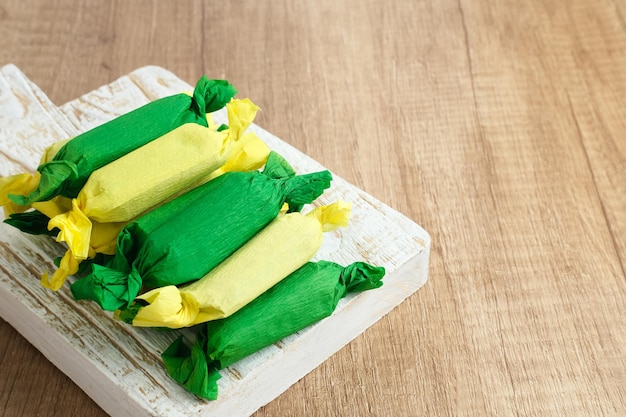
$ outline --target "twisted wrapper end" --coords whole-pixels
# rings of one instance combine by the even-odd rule
[[[50,219],[48,226],[49,231],[55,228],[61,229],[56,239],[59,242],[66,242],[69,248],[77,260],[85,260],[89,255],[92,226],[91,220],[82,212],[76,199],[72,199],[72,209],[68,212],[56,216]]]

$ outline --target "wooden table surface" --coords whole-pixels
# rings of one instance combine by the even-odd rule
[[[524,1],[368,1],[266,2],[135,1],[3,0],[0,6],[0,65],[14,63],[59,105],[147,64],[160,65],[192,84],[203,74],[228,80],[262,107],[257,123],[423,226],[433,236],[428,284],[417,293],[269,405],[258,411],[257,416],[624,416],[626,400],[626,3],[618,0]],[[0,320],[0,414],[8,416],[101,416],[105,413],[12,328]]]

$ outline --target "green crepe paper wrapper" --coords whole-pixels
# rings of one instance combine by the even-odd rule
[[[48,230],[48,226],[49,218],[38,210],[28,211],[29,212],[15,213],[11,214],[4,222],[18,229],[23,232],[34,235],[47,235],[55,237],[57,236],[60,230],[57,228],[53,228],[52,230]]]
[[[96,253],[95,257],[87,259],[80,263],[78,271],[74,275],[77,277],[83,277],[91,272],[91,265],[94,264],[103,265],[111,260],[114,256],[100,253]],[[56,257],[53,262],[56,267],[60,267],[62,257]]]
[[[217,399],[217,381],[219,377],[218,371],[266,347],[331,315],[339,302],[348,292],[357,292],[380,287],[385,271],[383,267],[375,267],[362,262],[357,262],[345,267],[329,261],[309,262],[243,308],[228,318],[209,322],[203,326],[191,348],[183,343],[181,336],[161,355],[168,373],[175,380],[197,396],[211,400]],[[124,317],[125,321],[132,321],[132,317]]]
[[[277,216],[285,202],[297,206],[310,203],[329,187],[332,176],[328,171],[296,176],[286,161],[273,151],[269,157],[264,171],[226,173],[158,208],[126,226],[118,236],[117,253],[111,262],[105,266],[93,265],[92,273],[71,285],[71,291],[76,299],[89,299],[95,301],[105,310],[112,311],[127,307],[139,293],[142,287],[151,288],[181,284],[199,279],[238,249]]]
[[[237,92],[228,81],[218,80],[208,80],[204,75],[197,83],[192,96],[183,93],[156,100],[86,132],[70,140],[59,150],[51,161],[38,166],[41,177],[38,188],[27,196],[9,195],[10,200],[19,205],[28,206],[35,202],[47,200],[58,195],[75,198],[92,172],[186,123],[195,123],[208,127],[206,114],[220,109],[226,105]]]

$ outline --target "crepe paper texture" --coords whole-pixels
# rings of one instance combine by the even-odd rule
[[[266,162],[270,152],[269,148],[254,132],[246,132],[239,140],[234,143],[229,157],[224,165],[220,168],[212,173],[209,179],[212,179],[226,172],[243,172],[256,170],[261,168]]]
[[[351,208],[350,203],[339,201],[327,206],[318,207],[308,214],[290,213],[279,216],[227,259],[199,280],[180,289],[172,285],[154,289],[137,297],[144,306],[137,310],[131,325],[139,327],[165,327],[175,329],[194,325],[230,316],[313,258],[323,241],[323,232],[329,232],[343,226],[347,226]]]
[[[50,218],[66,212],[71,209],[71,199],[60,196],[56,196],[50,200],[39,202],[35,202],[32,206],[34,210],[16,213],[12,213],[4,222],[13,226],[26,233],[37,235],[44,234],[54,236],[58,235],[59,229],[48,229],[48,225]]]
[[[45,235],[57,237],[59,229],[48,230],[49,217],[37,210],[31,210],[33,211],[21,212],[13,212],[4,222],[16,228],[25,233],[36,235]]]
[[[105,123],[78,136],[69,141],[57,152],[52,160],[39,166],[38,186],[31,191],[29,186],[25,193],[9,194],[10,201],[21,206],[28,206],[34,202],[46,200],[58,195],[75,198],[91,174],[98,169],[184,124],[193,123],[207,127],[206,114],[221,109],[237,92],[228,81],[218,80],[210,80],[203,76],[197,83],[192,96],[182,93],[157,100]]]
[[[45,234],[56,237],[60,231],[58,228],[47,229],[50,218],[66,212],[71,209],[71,200],[61,196],[57,196],[51,200],[32,204],[40,210],[18,213],[13,213],[5,222],[29,234]],[[249,171],[261,168],[267,159],[270,151],[266,144],[253,133],[247,133],[239,141],[235,142],[231,156],[223,167],[209,174],[207,181],[226,172],[237,171]],[[122,229],[129,222],[101,223],[91,220],[92,226],[88,251],[88,258],[94,258],[97,254],[114,255],[117,247],[117,237]],[[67,250],[59,262],[58,269],[51,275],[46,271],[42,276],[41,285],[55,291],[61,288],[68,276],[75,275],[78,271],[82,260],[75,257],[71,250]]]
[[[48,229],[48,224],[51,217],[67,212],[71,209],[71,199],[58,196],[50,200],[42,202],[33,203],[34,208],[49,207],[44,215],[44,210],[20,211],[14,211],[3,221],[27,234],[57,236],[59,232],[58,228]],[[241,139],[234,143],[231,153],[224,166],[209,174],[205,182],[227,172],[250,171],[260,169],[267,160],[270,150],[266,144],[251,131],[243,135]],[[94,239],[94,233],[98,235],[95,227],[90,238]],[[207,119],[211,116],[207,113]]]
[[[191,348],[184,343],[182,335],[161,355],[169,375],[188,390],[200,397],[211,400],[217,399],[218,393],[217,381],[220,377],[218,370],[223,369],[252,354],[331,315],[341,299],[348,293],[368,290],[380,287],[385,273],[385,268],[372,266],[363,262],[357,262],[345,267],[329,261],[320,261],[307,263],[233,315],[227,318],[209,322],[202,326]]]
[[[194,123],[187,123],[165,134],[159,138],[125,155],[111,163],[93,172],[76,198],[72,200],[72,207],[70,211],[50,219],[49,228],[58,228],[61,230],[56,240],[66,242],[76,259],[87,259],[92,220],[104,223],[129,221],[176,195],[198,184],[214,171],[222,167],[226,163],[234,144],[252,122],[259,108],[249,100],[232,100],[227,106],[229,117],[229,129],[220,132]]]
[[[4,206],[5,218],[4,222],[11,225],[28,234],[57,236],[59,230],[55,228],[48,230],[48,223],[50,218],[67,211],[71,209],[71,199],[59,196],[46,201],[33,203],[34,208],[41,204],[52,203],[46,214],[38,210],[26,211],[32,206],[18,206],[8,198],[8,194],[27,194],[37,188],[40,175],[38,171],[33,174],[21,174],[0,178],[0,206]],[[207,177],[207,181],[225,172],[257,170],[262,167],[267,159],[270,151],[266,144],[251,131],[243,135],[240,140],[235,142],[229,157],[224,166],[213,172]],[[70,139],[66,139],[54,143],[43,151],[39,166],[52,160],[56,154]],[[206,113],[207,125],[212,129],[221,131],[228,128],[227,124],[219,126],[214,123],[211,113]],[[52,211],[56,214],[48,214]]]
[[[297,207],[310,203],[329,187],[332,177],[328,170],[294,177],[294,171],[283,158],[272,152],[263,171],[239,172],[227,173],[163,205],[132,222],[119,233],[116,256],[105,266],[92,265],[92,272],[72,285],[71,289],[75,299],[90,299],[96,302],[105,310],[112,311],[127,307],[139,293],[142,287],[153,288],[168,285],[179,285],[201,278],[255,235],[276,217],[285,202]]]
[[[266,144],[252,132],[244,135],[233,147],[233,152],[225,165],[209,174],[209,179],[200,181],[203,183],[226,172],[240,172],[256,170],[264,165],[270,151]],[[117,247],[117,237],[121,231],[129,222],[107,223],[101,223],[93,221],[89,247],[88,258],[94,258],[97,254],[114,255]],[[41,283],[45,287],[56,291],[63,285],[68,276],[74,275],[78,270],[81,260],[75,258],[71,250],[67,250],[61,261],[59,267],[50,278],[46,272],[42,277]]]
[[[109,223],[104,223],[92,222],[92,231],[88,249],[88,258],[93,259],[97,254],[114,255],[116,251],[116,239],[122,229],[128,224],[127,222]],[[41,281],[41,285],[46,288],[56,291],[61,288],[69,276],[75,275],[78,272],[80,265],[85,259],[79,259],[75,257],[72,251],[68,249],[60,260],[58,267],[51,276],[48,271],[42,273]]]
[[[9,218],[12,214],[18,214],[24,212],[30,208],[30,205],[20,205],[15,203],[9,198],[9,194],[27,195],[33,191],[38,187],[40,180],[40,176],[39,172],[19,174],[11,176],[0,178],[0,205],[4,210],[5,218]],[[42,165],[52,160],[57,153],[69,140],[57,141],[45,149],[38,165]]]
[[[48,223],[51,218],[68,211],[71,207],[71,200],[60,195],[48,201],[32,203],[35,210],[22,213],[13,213],[5,222],[29,234],[45,234],[56,237],[61,230],[55,228],[48,230]],[[99,253],[112,256],[115,252],[117,235],[128,222],[110,223],[101,223],[93,221],[88,250],[88,257],[93,258]],[[72,252],[68,250],[60,260],[59,267],[51,277],[48,272],[43,273],[41,282],[42,286],[56,291],[62,286],[68,276],[73,275],[77,272],[81,261],[73,256]]]
[[[40,179],[40,173],[31,174],[25,173],[26,174],[21,174],[0,178],[0,206],[3,207],[5,218],[15,213],[20,213],[25,211],[31,206],[27,205],[17,204],[9,198],[9,194],[29,193],[38,187]]]

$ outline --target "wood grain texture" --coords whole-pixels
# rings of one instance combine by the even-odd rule
[[[259,124],[329,167],[333,171],[420,223],[433,237],[429,285],[257,414],[261,416],[338,415],[539,416],[620,416],[626,407],[626,189],[625,91],[626,7],[622,1],[468,1],[462,0],[375,2],[220,2],[103,2],[8,0],[0,6],[0,64],[14,62],[57,103],[65,102],[146,64],[162,65],[190,83],[203,73],[227,78],[262,107]],[[0,329],[4,411],[19,415],[69,415],[78,406],[82,416],[102,413],[50,366],[5,324]]]

